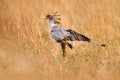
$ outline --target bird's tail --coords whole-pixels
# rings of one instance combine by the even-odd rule
[[[91,43],[104,47],[107,46],[105,44],[101,44],[101,43],[96,41],[90,40]]]
[[[82,41],[86,41],[100,46],[105,47],[107,45],[103,44],[99,43],[101,42],[94,41],[87,37],[83,35],[81,35],[81,39]]]

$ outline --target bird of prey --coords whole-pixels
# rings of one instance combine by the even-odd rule
[[[56,13],[54,14],[48,14],[45,16],[46,17],[44,18],[49,20],[50,32],[50,33],[52,37],[56,42],[60,43],[62,50],[63,54],[63,58],[65,58],[66,51],[65,50],[66,46],[70,47],[72,50],[73,46],[67,41],[86,41],[87,42],[96,44],[100,46],[105,47],[105,44],[102,44],[98,42],[94,41],[87,37],[73,30],[68,28],[64,28],[57,25],[61,22],[57,21],[61,19],[60,18],[56,18],[56,16],[60,16],[56,14]]]

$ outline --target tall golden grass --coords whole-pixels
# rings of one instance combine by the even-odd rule
[[[32,80],[119,80],[120,78],[120,21],[120,0],[0,0],[0,79],[3,80],[27,80],[25,79]],[[55,42],[50,36],[49,31],[48,21],[45,21],[43,18],[46,14],[56,12],[54,11],[58,11],[62,18],[61,22],[61,26],[65,27],[70,28],[95,40],[106,44],[107,46],[105,48],[84,42],[71,42],[74,47],[73,51],[67,48],[67,58],[64,62],[62,58],[62,53],[60,45]]]

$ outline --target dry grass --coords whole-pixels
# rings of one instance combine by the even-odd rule
[[[1,80],[27,80],[25,79],[32,80],[120,80],[120,9],[120,0],[68,0],[70,1],[64,0],[0,0],[0,76]],[[82,42],[76,42],[72,43],[74,47],[74,50],[70,50],[68,47],[67,59],[64,63],[62,59],[60,45],[54,42],[49,35],[49,31],[48,22],[44,21],[43,17],[48,13],[56,12],[54,11],[58,11],[61,15],[62,21],[61,20],[62,25],[72,29],[86,35],[93,39],[107,44],[107,47],[103,48],[95,45]]]

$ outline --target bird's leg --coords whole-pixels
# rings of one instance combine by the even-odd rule
[[[65,43],[63,42],[59,43],[61,44],[63,54],[63,58],[65,58],[65,51],[66,53],[65,48]]]
[[[72,49],[73,49],[73,47],[70,43],[66,42],[66,45],[70,46],[68,47]]]

